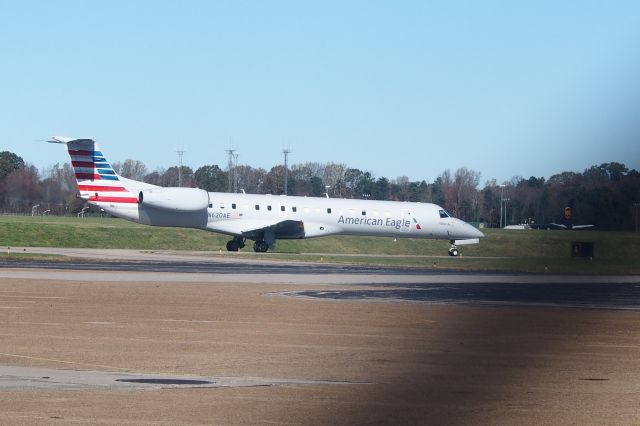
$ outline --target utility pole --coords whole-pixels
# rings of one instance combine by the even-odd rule
[[[288,154],[292,152],[289,148],[285,148],[281,151],[284,155],[284,195],[288,195]]]
[[[636,233],[639,232],[639,215],[640,203],[633,203],[634,213],[635,231]]]
[[[228,154],[228,191],[229,193],[233,192],[233,184],[234,180],[233,176],[234,170],[234,158],[237,158],[235,153],[236,149],[229,149],[224,151]]]
[[[178,155],[179,162],[178,175],[178,186],[181,187],[182,185],[182,178],[183,158],[183,154],[187,151],[183,149],[176,149],[175,151]]]

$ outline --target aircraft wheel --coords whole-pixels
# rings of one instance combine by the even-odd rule
[[[227,242],[226,247],[227,251],[236,252],[239,250],[240,246],[239,242],[235,240],[231,240]]]
[[[451,248],[449,251],[449,255],[455,257],[459,255],[459,250],[458,252],[457,248]]]
[[[267,252],[268,248],[269,248],[267,243],[264,241],[256,241],[254,244],[254,251],[260,253]]]
[[[227,242],[226,247],[228,251],[233,251],[235,252],[245,247],[245,239],[240,237],[235,237],[235,238]]]

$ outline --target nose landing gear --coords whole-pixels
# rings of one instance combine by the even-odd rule
[[[459,256],[459,250],[458,250],[456,245],[453,240],[452,242],[451,240],[451,246],[448,253],[449,253],[449,257],[450,256],[456,257]]]

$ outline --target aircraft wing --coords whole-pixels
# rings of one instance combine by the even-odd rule
[[[242,235],[250,239],[260,239],[264,238],[265,234],[272,234],[277,239],[290,239],[303,238],[305,235],[305,229],[303,221],[286,220],[275,222],[276,223],[264,223],[259,226],[252,229],[247,229],[242,232]]]
[[[567,227],[567,225],[560,223],[551,222],[549,225],[553,228],[556,229],[571,229]]]
[[[566,226],[566,224],[560,223],[550,222],[552,223],[536,224],[531,224],[528,226],[532,229],[542,229],[565,230],[570,230],[585,229],[592,228],[596,225],[591,224]]]
[[[269,233],[273,232],[275,238],[288,239],[303,238],[305,235],[305,230],[304,223],[300,221],[289,220],[277,221],[255,220],[242,220],[240,221],[233,220],[229,221],[222,221],[210,223],[207,227],[214,231],[220,232],[232,235],[242,236],[251,239],[259,239],[264,238],[265,233]]]
[[[296,220],[283,220],[279,221],[257,220],[232,220],[209,223],[208,229],[226,234],[240,236],[255,240],[265,239],[265,235],[272,235],[277,239],[292,239],[307,238],[337,234],[342,231],[335,226],[323,223],[307,222]]]

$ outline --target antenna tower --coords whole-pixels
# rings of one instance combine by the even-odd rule
[[[178,186],[181,187],[182,185],[182,176],[183,160],[183,156],[186,151],[185,149],[176,149],[175,152],[177,153],[179,161],[178,176]]]
[[[234,193],[238,193],[238,177],[239,179],[238,172],[237,168],[238,166],[238,160],[239,154],[235,154],[233,155],[234,163],[233,173],[234,181]]]
[[[236,149],[229,149],[224,151],[228,154],[228,192],[233,192],[233,186],[235,170],[234,165],[234,158],[237,158],[235,153]]]
[[[285,148],[281,151],[284,155],[284,195],[288,195],[288,155],[292,152],[289,148]]]

